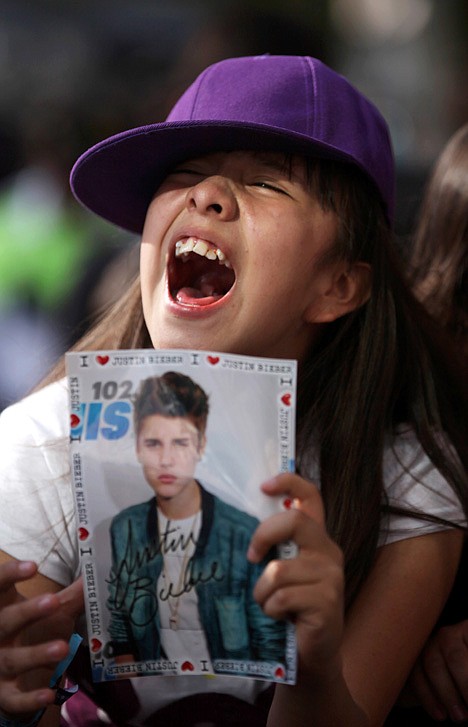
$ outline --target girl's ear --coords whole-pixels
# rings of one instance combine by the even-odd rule
[[[359,261],[350,265],[343,261],[325,275],[323,279],[323,287],[316,299],[305,311],[305,320],[309,323],[327,323],[335,320],[363,305],[370,297],[372,281],[372,267],[367,263]]]

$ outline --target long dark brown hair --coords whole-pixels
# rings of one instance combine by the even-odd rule
[[[374,558],[382,515],[386,513],[409,514],[402,509],[386,504],[383,474],[383,457],[386,440],[391,439],[400,423],[411,427],[434,465],[450,483],[468,514],[468,429],[466,419],[466,392],[453,343],[437,326],[409,289],[397,251],[397,245],[387,224],[375,190],[357,170],[339,165],[330,171],[324,166],[325,176],[320,184],[323,204],[335,209],[341,223],[333,254],[350,261],[367,261],[372,267],[372,291],[367,304],[329,325],[323,338],[302,368],[299,383],[298,441],[297,446],[299,471],[306,473],[312,452],[309,441],[316,441],[319,450],[321,484],[329,530],[344,550],[347,576],[347,595],[349,604],[368,572]],[[414,517],[441,522],[439,518],[420,512],[410,512]],[[458,456],[451,455],[450,440]]]
[[[464,510],[468,514],[468,485],[466,480],[468,431],[463,412],[466,395],[446,341],[441,342],[431,319],[412,295],[402,273],[393,238],[374,187],[356,168],[342,163],[311,161],[308,167],[310,185],[324,209],[334,209],[339,219],[339,231],[332,255],[349,261],[366,260],[372,267],[373,284],[370,299],[357,310],[328,325],[318,345],[299,369],[297,464],[298,472],[307,477],[313,455],[319,454],[321,486],[325,504],[329,532],[343,549],[346,563],[347,603],[351,602],[372,564],[377,545],[380,523],[384,512],[401,512],[385,503],[383,457],[387,439],[392,437],[398,424],[404,423],[413,428],[424,450],[460,497]],[[76,345],[75,350],[147,348],[152,346],[143,316],[139,282],[137,278],[128,291]],[[54,380],[64,375],[63,360],[47,380]],[[447,440],[451,442],[458,456],[451,456]],[[434,517],[414,512],[415,517],[439,520]]]
[[[408,266],[411,284],[418,298],[433,316],[456,337],[468,356],[468,123],[451,137],[441,153],[432,171],[425,189],[410,250]]]

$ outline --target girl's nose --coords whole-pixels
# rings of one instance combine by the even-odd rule
[[[228,179],[219,175],[206,177],[187,192],[186,202],[188,210],[204,215],[213,215],[222,220],[228,220],[232,219],[237,215],[238,209],[237,201],[233,187]]]

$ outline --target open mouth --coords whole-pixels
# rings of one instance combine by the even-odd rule
[[[184,305],[198,306],[209,305],[223,298],[233,286],[235,281],[235,274],[229,261],[221,250],[204,239],[193,237],[184,237],[176,242],[175,250],[168,267],[169,292],[173,300]]]

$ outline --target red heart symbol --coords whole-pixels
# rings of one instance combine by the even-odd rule
[[[91,650],[94,654],[95,653],[100,651],[102,647],[102,643],[99,639],[95,638],[91,638]]]
[[[79,540],[86,540],[89,535],[89,533],[86,528],[82,527],[80,527],[78,531],[78,534]]]
[[[72,414],[70,418],[70,422],[71,428],[73,428],[77,427],[80,423],[80,419],[76,414]]]
[[[281,397],[281,400],[285,406],[290,406],[291,402],[291,395],[290,393],[286,393]]]
[[[209,363],[212,365],[216,365],[219,361],[221,359],[217,356],[210,356],[210,354],[207,358]]]
[[[275,671],[275,677],[281,679],[283,679],[285,675],[285,671],[284,671],[283,667],[279,666]]]
[[[188,661],[186,661],[182,663],[181,669],[183,672],[188,671],[194,671],[194,667],[192,663]]]
[[[109,356],[107,355],[104,356],[98,355],[96,357],[97,362],[101,365],[103,366],[107,364],[109,360]]]
[[[291,508],[293,504],[293,500],[289,498],[287,498],[283,501],[283,505],[285,509],[289,509]]]

